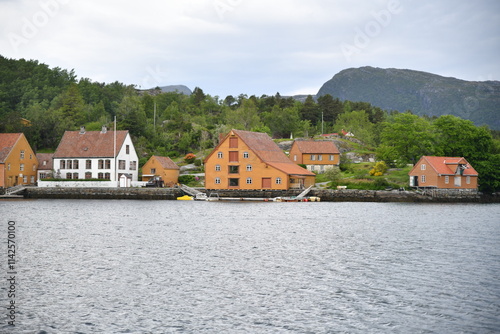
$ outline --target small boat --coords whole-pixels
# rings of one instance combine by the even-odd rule
[[[194,200],[192,196],[187,195],[183,195],[185,196],[177,197],[177,200]]]

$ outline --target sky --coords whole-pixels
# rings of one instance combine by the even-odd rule
[[[0,0],[0,56],[16,59],[32,59],[48,65],[74,71],[78,78],[88,78],[93,81],[109,83],[117,81],[142,89],[170,85],[185,85],[192,90],[196,87],[213,96],[274,95],[316,94],[323,84],[343,69],[367,66],[418,70],[471,81],[500,80],[500,0],[370,0],[145,0],[141,1],[119,0]]]

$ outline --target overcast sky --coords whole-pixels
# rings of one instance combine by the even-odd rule
[[[52,68],[74,69],[77,76],[108,83],[117,81],[143,88],[177,84],[183,84],[192,89],[199,87],[212,96],[240,95],[315,94],[324,82],[343,69],[364,66],[413,69],[461,79],[479,81],[500,79],[500,1],[431,0],[375,0],[369,1],[337,0],[126,0],[0,0],[0,54],[8,58],[36,59]]]

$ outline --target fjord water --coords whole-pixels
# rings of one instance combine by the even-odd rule
[[[17,258],[16,327],[6,327],[6,307],[0,313],[0,333],[379,333],[490,333],[500,331],[500,204],[318,203],[275,203],[97,200],[16,200],[0,202],[2,246],[1,270],[5,277],[7,260],[6,243],[7,221],[16,221]],[[1,304],[6,306],[7,284],[0,282]]]

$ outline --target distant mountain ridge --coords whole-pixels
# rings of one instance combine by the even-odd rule
[[[140,93],[147,93],[151,95],[157,95],[161,93],[174,92],[180,93],[188,96],[192,94],[192,91],[187,86],[183,85],[167,85],[169,86],[165,86],[148,89],[142,90],[136,90]]]
[[[368,102],[385,110],[396,110],[402,112],[409,110],[418,115],[438,116],[449,114],[473,121],[477,125],[488,125],[491,129],[500,130],[500,81],[467,81],[414,70],[389,68],[387,69],[368,67],[352,68],[341,71],[323,85],[318,92],[317,97],[328,94],[335,98],[344,100]]]

